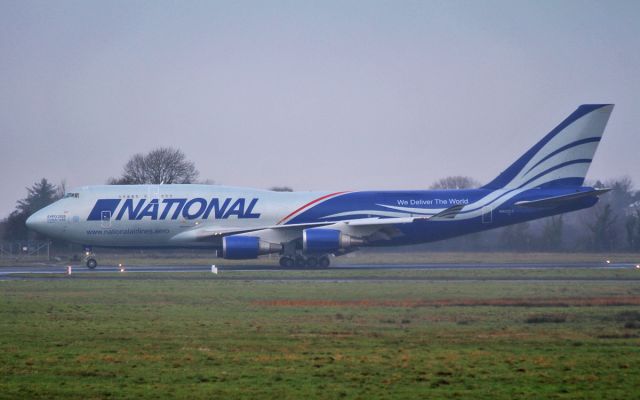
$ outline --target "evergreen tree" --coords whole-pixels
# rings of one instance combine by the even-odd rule
[[[56,186],[48,182],[46,178],[42,178],[40,182],[36,182],[33,186],[27,188],[27,197],[18,201],[17,204],[16,211],[30,215],[52,203],[57,200],[59,195]]]
[[[56,185],[51,184],[44,178],[30,187],[26,188],[27,192],[27,197],[17,201],[16,209],[9,216],[6,221],[4,232],[4,238],[10,240],[24,240],[39,237],[34,232],[30,233],[27,229],[25,224],[27,219],[30,215],[52,203],[60,198]]]

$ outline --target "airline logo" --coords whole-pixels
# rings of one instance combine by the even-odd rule
[[[240,219],[260,218],[260,213],[253,213],[258,199],[232,198],[213,198],[209,200],[202,198],[177,198],[159,199],[152,199],[101,199],[97,200],[87,219],[89,221],[120,220],[141,220],[145,219],[152,220],[176,220],[182,217],[189,220],[198,219],[227,219],[234,216]]]

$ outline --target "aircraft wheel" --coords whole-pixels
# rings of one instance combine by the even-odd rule
[[[97,266],[97,261],[93,258],[89,258],[88,260],[87,258],[86,264],[87,268],[94,270]]]
[[[307,258],[306,263],[307,267],[314,268],[316,268],[318,265],[318,259],[315,257],[312,256]]]
[[[295,261],[290,257],[281,257],[279,262],[281,267],[286,268],[291,268],[295,265]]]
[[[319,267],[322,268],[327,268],[329,267],[331,262],[328,256],[323,256],[319,258],[318,263]]]
[[[306,259],[302,256],[296,256],[295,261],[295,266],[298,267],[305,267],[306,265]]]

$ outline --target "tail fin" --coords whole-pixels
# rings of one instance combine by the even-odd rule
[[[586,175],[613,108],[614,104],[590,104],[579,106],[574,112],[521,157],[492,181],[483,187],[489,189],[509,189],[559,186],[582,186]]]

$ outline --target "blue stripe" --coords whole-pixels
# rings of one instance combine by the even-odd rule
[[[100,199],[96,201],[96,202],[87,219],[87,221],[102,221],[102,212],[107,211],[113,215],[117,207],[120,202],[120,199]]]
[[[517,188],[509,190],[505,192],[491,201],[479,207],[478,207],[460,212],[459,214],[465,214],[476,211],[490,205],[498,200],[514,191],[522,188],[529,183],[547,174],[565,166],[574,164],[583,163],[590,163],[593,161],[590,159],[577,159],[579,160],[574,160],[563,163],[550,168],[544,171]],[[578,186],[582,185],[584,179],[582,178],[561,178],[542,184],[545,186],[552,186],[556,183],[562,182],[563,183],[572,186]],[[575,180],[575,179],[579,179],[579,182]],[[480,201],[481,199],[477,200]]]
[[[584,184],[584,177],[568,177],[566,178],[561,178],[553,180],[548,182],[543,185],[545,189],[554,187],[563,188],[571,187],[575,186],[579,187]]]
[[[569,165],[583,163],[591,163],[593,159],[575,159],[577,160],[573,160],[562,163],[548,169],[540,173],[523,184],[518,187],[518,189],[519,189],[525,186],[531,182],[552,172],[556,170],[564,167]]]
[[[591,137],[593,138],[588,138],[575,141],[560,148],[551,153],[542,159],[529,169],[524,175],[525,177],[532,170],[540,164],[550,158],[557,154],[570,148],[578,146],[587,143],[598,142],[602,139],[599,137]]]
[[[536,154],[552,139],[560,133],[567,127],[584,116],[594,111],[611,104],[590,104],[579,106],[575,111],[522,156],[496,178],[481,188],[488,189],[499,189],[510,183],[513,179]]]
[[[516,190],[517,189],[512,189],[502,193],[502,194],[491,201],[481,206],[471,209],[463,211],[462,211],[458,214],[464,214],[479,210],[497,201],[503,197],[507,195]]]

